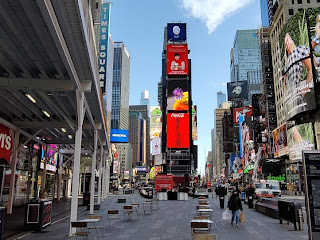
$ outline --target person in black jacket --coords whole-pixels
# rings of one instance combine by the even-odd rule
[[[233,191],[232,195],[229,200],[228,203],[228,207],[232,212],[232,216],[231,225],[233,225],[234,218],[236,219],[236,223],[237,229],[239,226],[239,210],[243,211],[242,204],[237,192],[238,191]]]

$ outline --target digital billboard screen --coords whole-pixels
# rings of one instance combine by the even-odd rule
[[[152,140],[156,138],[160,137],[162,129],[162,122],[161,120],[162,116],[162,112],[160,108],[160,106],[153,106],[151,107],[150,108],[150,140]]]
[[[189,114],[185,113],[168,113],[167,116],[167,148],[189,148],[190,146],[190,141],[189,118]]]
[[[239,118],[241,115],[245,115],[247,117],[251,116],[253,111],[252,108],[253,107],[245,106],[247,107],[235,108],[233,110],[233,119],[235,124],[238,124],[239,122]]]
[[[167,26],[167,33],[168,41],[174,41],[172,42],[181,41],[185,41],[186,39],[186,23],[168,23]]]
[[[299,113],[305,112],[316,108],[316,104],[315,97],[311,55],[310,50],[307,24],[306,13],[303,9],[303,11],[298,11],[294,16],[290,18],[284,26],[279,39],[280,51],[283,57],[281,63],[282,75],[282,79],[280,79],[284,86],[284,101],[283,99],[286,115],[286,120],[289,120]],[[312,15],[309,15],[309,19],[315,21],[317,14]],[[317,33],[313,39],[320,42],[320,39],[316,37]],[[313,41],[312,46],[317,45]],[[307,12],[312,13],[312,10]],[[317,65],[316,61],[314,61]]]
[[[167,45],[167,75],[188,75],[188,48],[186,44],[181,45],[175,44],[173,45]]]
[[[155,138],[151,141],[152,145],[152,155],[157,155],[161,154],[161,138]]]
[[[286,123],[276,128],[273,132],[274,151],[274,156],[275,158],[280,157],[284,155],[288,154],[289,149],[288,151],[287,134],[287,130]]]
[[[302,151],[305,150],[313,150],[315,149],[314,138],[314,134],[313,127],[312,123],[307,123],[305,124],[297,125],[287,130],[288,141],[289,153],[289,161],[292,163],[301,163],[302,161]]]
[[[129,139],[129,135],[128,130],[115,129],[111,129],[111,135],[110,140],[112,143],[115,142],[127,143]]]
[[[167,82],[167,92],[168,90],[167,97],[167,110],[177,110],[175,111],[189,110],[189,96],[188,81],[184,80],[172,80]]]
[[[230,101],[240,99],[244,99],[244,100],[248,99],[248,86],[247,81],[239,81],[237,82],[231,82],[227,83],[228,101]]]
[[[192,140],[196,141],[197,139],[198,141],[197,126],[197,106],[192,105]]]

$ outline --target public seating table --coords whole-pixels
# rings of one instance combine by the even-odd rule
[[[199,205],[198,204],[197,209],[211,209],[211,205]]]
[[[213,211],[212,209],[199,209],[198,211],[198,215],[201,215],[199,216],[204,215],[210,215],[211,220],[212,219],[212,215]]]
[[[213,225],[213,221],[206,219],[195,219],[191,220],[191,225],[192,235],[194,231],[200,231],[198,230],[203,231],[203,230],[206,231],[210,231],[211,225],[212,223]]]
[[[98,229],[96,225],[96,223],[100,221],[102,219],[83,219],[81,220],[76,221],[78,222],[85,223],[90,224],[88,223],[93,223],[94,225],[95,230],[96,228],[96,234],[99,240],[99,235],[97,229]]]
[[[143,203],[144,215],[145,213],[147,208],[150,208],[151,214],[153,211],[153,207],[152,209],[153,202],[151,201],[147,201]]]

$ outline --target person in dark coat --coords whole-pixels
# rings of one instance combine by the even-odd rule
[[[228,203],[228,207],[232,212],[232,216],[231,225],[233,225],[234,218],[235,220],[236,218],[236,223],[237,229],[239,226],[239,210],[243,211],[242,204],[237,192],[238,191],[233,191],[232,195],[229,200]]]

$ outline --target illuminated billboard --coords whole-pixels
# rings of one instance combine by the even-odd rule
[[[312,123],[307,123],[305,124],[297,125],[287,130],[288,141],[289,153],[289,161],[292,163],[301,163],[302,161],[302,151],[305,150],[313,150],[315,149],[314,138],[314,134],[313,127]]]
[[[275,158],[280,157],[284,155],[288,154],[289,150],[288,148],[287,137],[287,130],[286,123],[284,123],[284,124],[280,126],[273,131],[274,150],[274,156]]]
[[[127,143],[129,139],[129,138],[128,134],[129,136],[128,130],[115,129],[111,129],[111,135],[110,140],[112,143],[116,142]]]
[[[197,106],[192,106],[192,140],[196,141],[197,139],[198,141],[197,126]]]
[[[161,154],[161,138],[155,138],[151,141],[152,147],[152,155],[157,155]]]
[[[230,101],[240,99],[244,99],[244,100],[248,99],[248,86],[247,81],[239,81],[237,82],[231,82],[227,83],[228,101]]]
[[[150,140],[152,140],[155,138],[156,138],[160,137],[162,129],[162,123],[161,119],[162,115],[162,111],[160,110],[160,106],[151,106],[150,109]]]
[[[175,44],[173,45],[167,45],[167,75],[188,75],[188,48],[186,44],[181,45]]]
[[[283,99],[286,115],[286,120],[289,120],[296,115],[302,112],[308,111],[316,108],[313,76],[312,69],[312,63],[310,51],[308,32],[307,24],[304,9],[303,11],[299,11],[287,21],[280,35],[279,46],[280,44],[280,50],[283,57],[281,68],[283,74],[280,80],[284,86],[284,101]],[[308,17],[315,22],[316,15],[311,15]],[[313,42],[312,45],[318,45]],[[319,38],[316,39],[320,42]]]
[[[189,122],[189,114],[185,113],[168,113],[167,116],[167,148],[189,148],[190,146],[190,138],[189,133],[190,135]]]
[[[168,23],[167,26],[167,35],[168,41],[174,41],[172,42],[179,41],[185,41],[186,39],[186,23]]]
[[[174,110],[178,111],[187,110],[189,109],[189,98],[188,85],[188,81],[184,80],[172,80],[167,82],[167,92],[168,90],[167,97],[167,110]]]
[[[8,164],[10,164],[11,154],[12,153],[13,141],[14,133],[12,129],[8,128],[3,125],[0,124],[0,159],[4,159]]]
[[[235,108],[233,110],[233,119],[235,124],[238,124],[239,123],[239,119],[240,115],[246,115],[246,117],[247,117],[251,116],[253,111],[252,108],[253,107],[245,106],[247,107]]]

